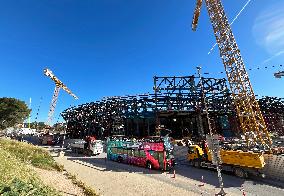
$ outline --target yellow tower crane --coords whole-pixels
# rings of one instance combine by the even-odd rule
[[[258,103],[255,97],[249,77],[247,72],[239,49],[224,10],[221,0],[205,0],[207,9],[214,32],[217,43],[219,47],[220,56],[223,62],[232,94],[237,114],[239,118],[241,128],[245,135],[248,143],[249,139],[253,139],[255,143],[260,144],[266,147],[270,148],[272,143]],[[203,0],[197,0],[196,6],[192,23],[192,28],[194,32],[196,30]]]
[[[50,78],[55,84],[55,87],[54,92],[50,106],[49,112],[48,114],[48,118],[46,124],[46,125],[50,126],[52,122],[53,116],[55,109],[58,98],[59,92],[61,88],[69,94],[76,99],[78,99],[78,97],[74,94],[72,93],[70,89],[68,89],[66,85],[62,82],[53,74],[51,70],[47,69],[44,69],[44,74]]]

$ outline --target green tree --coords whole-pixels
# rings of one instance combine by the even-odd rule
[[[44,122],[37,122],[35,121],[30,123],[30,127],[33,129],[41,130],[45,128],[46,126]],[[25,127],[28,127],[28,123],[24,123]]]
[[[16,125],[16,124],[23,123],[23,122],[29,115],[31,111],[25,103],[25,102],[18,99],[12,98],[2,97],[4,98],[0,98],[0,129],[4,129],[8,127],[12,127]]]
[[[53,127],[56,132],[60,132],[64,131],[66,125],[64,124],[66,123],[55,123],[53,126]]]

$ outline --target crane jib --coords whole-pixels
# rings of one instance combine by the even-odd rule
[[[44,69],[44,74],[50,78],[55,84],[55,87],[52,99],[50,106],[49,112],[48,114],[48,118],[46,124],[46,125],[50,126],[51,122],[52,122],[53,116],[55,109],[58,98],[59,92],[61,88],[69,94],[76,99],[78,99],[78,97],[74,94],[71,91],[68,87],[53,74],[51,70],[47,69]]]

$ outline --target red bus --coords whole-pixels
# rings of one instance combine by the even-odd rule
[[[108,138],[107,145],[107,159],[123,163],[135,165],[152,169],[157,169],[168,170],[172,169],[175,164],[174,157],[172,152],[173,148],[168,137],[155,137],[139,140],[125,138],[119,137],[112,137]]]

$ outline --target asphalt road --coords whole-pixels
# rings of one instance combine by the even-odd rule
[[[142,175],[146,175],[149,177],[173,184],[178,187],[189,190],[194,191],[203,195],[212,195],[212,193],[218,193],[220,189],[217,175],[217,171],[206,169],[199,169],[191,167],[186,161],[179,162],[175,167],[175,178],[173,178],[173,171],[168,172],[164,172],[155,170],[150,171],[144,168],[139,167],[115,162],[106,160],[106,152],[96,156],[88,157],[71,153],[66,150],[66,155],[67,159],[71,160],[80,164],[84,164],[90,167],[98,167],[115,172],[119,172],[123,171],[134,173],[132,172]],[[244,179],[238,178],[229,173],[222,173],[224,185],[225,192],[234,193],[237,195],[242,195],[242,187],[247,196],[256,196],[284,196],[284,187],[282,183],[281,186],[277,186],[273,181],[263,181],[259,178],[249,179]],[[47,148],[54,150],[58,150],[58,147]],[[200,186],[202,185],[202,177],[203,175],[204,186]]]
[[[157,179],[161,181],[166,182],[178,187],[198,193],[201,195],[211,195],[219,192],[219,186],[217,174],[214,170],[203,169],[199,169],[189,166],[186,162],[180,163],[175,167],[175,178],[173,178],[173,170],[169,172],[164,172],[156,170],[152,170],[150,171],[144,168],[106,160],[106,152],[96,156],[88,157],[67,152],[66,153],[67,160],[68,159],[81,164],[85,165],[89,167],[100,168],[114,172],[125,172],[136,173],[140,175],[147,175],[148,177]],[[283,188],[268,184],[263,182],[258,179],[241,179],[236,177],[231,174],[222,174],[224,184],[224,190],[230,194],[238,195],[242,195],[242,186],[247,196],[254,196],[256,195],[261,196],[279,196],[284,195],[284,190]],[[202,175],[204,180],[204,186],[202,186]]]

